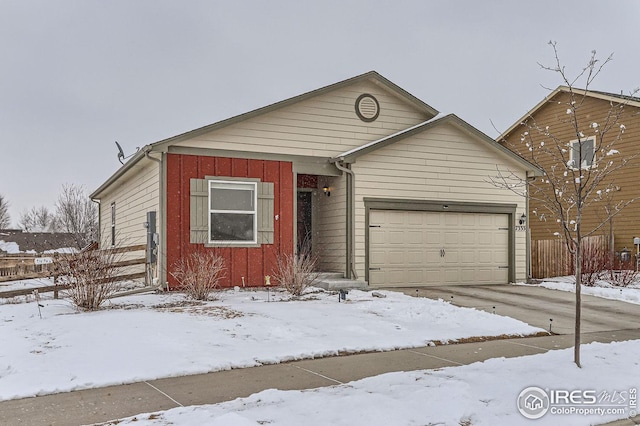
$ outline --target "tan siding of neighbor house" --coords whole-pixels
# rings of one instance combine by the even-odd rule
[[[157,211],[157,229],[160,230],[159,183],[159,164],[155,162],[142,160],[144,165],[133,173],[123,176],[118,183],[112,185],[109,192],[102,195],[100,201],[101,209],[101,246],[109,247],[111,239],[111,203],[116,202],[116,245],[128,246],[146,243],[146,229],[143,225],[146,221],[146,212],[151,211]]]
[[[473,139],[452,125],[442,125],[410,137],[361,157],[352,166],[356,178],[356,208],[355,231],[356,271],[362,279],[365,275],[365,212],[364,198],[431,200],[488,203],[517,204],[516,216],[526,210],[526,200],[507,190],[498,189],[490,183],[490,177],[496,175],[496,167],[502,170],[512,170],[524,178],[525,173],[519,164],[489,146],[486,142]],[[516,232],[515,275],[518,281],[526,278],[526,232]]]
[[[614,203],[625,200],[640,198],[640,108],[627,105],[619,122],[611,131],[608,141],[619,131],[619,124],[624,124],[626,128],[621,140],[614,145],[619,152],[618,156],[631,158],[625,167],[610,175],[614,182],[621,189],[614,194]],[[550,126],[549,130],[558,140],[567,142],[577,139],[574,128],[567,119],[567,105],[570,99],[566,93],[560,92],[534,113],[534,119],[541,127]],[[618,251],[625,247],[633,250],[633,238],[640,236],[640,202],[634,202],[613,219],[615,242],[615,249]],[[576,117],[581,124],[581,129],[586,137],[595,135],[590,125],[596,121],[602,129],[611,106],[609,101],[592,97],[586,97]],[[543,240],[554,239],[554,232],[559,232],[560,228],[553,219],[547,220],[548,214],[543,219],[542,214],[545,210],[539,202],[532,200],[530,204],[529,224],[531,228],[532,240]],[[506,146],[516,152],[527,152],[520,141],[522,133],[527,130],[524,126],[517,126],[506,138]],[[598,212],[592,208],[587,208],[583,216],[583,231],[591,229],[603,221],[604,216],[600,207]],[[595,233],[608,236],[609,224]],[[546,138],[531,132],[535,142],[538,143]],[[551,163],[541,160],[545,167],[549,167]]]
[[[320,95],[243,121],[176,144],[174,146],[202,148],[214,148],[224,150],[240,150],[267,153],[330,157],[366,143],[389,135],[419,123],[427,119],[425,115],[417,111],[415,107],[379,86],[370,82],[363,81],[351,86]],[[367,123],[359,119],[355,111],[355,100],[363,93],[369,93],[376,97],[380,105],[380,113],[377,120]]]

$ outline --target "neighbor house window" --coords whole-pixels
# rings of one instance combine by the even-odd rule
[[[116,241],[116,211],[115,202],[112,202],[111,205],[111,245],[115,247]]]
[[[576,140],[570,142],[570,157],[569,166],[575,169],[584,169],[592,167],[595,161],[595,137],[591,137],[586,139]]]
[[[216,180],[209,180],[209,243],[248,244],[255,244],[257,240],[257,182],[226,181]]]

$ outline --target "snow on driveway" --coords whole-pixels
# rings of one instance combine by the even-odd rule
[[[9,304],[0,305],[0,334],[2,341],[0,352],[0,400],[214,371],[362,351],[380,351],[423,346],[435,341],[446,341],[476,336],[527,335],[542,331],[517,320],[472,309],[455,307],[446,302],[406,296],[396,292],[382,292],[387,298],[374,298],[370,292],[350,291],[347,303],[339,303],[337,295],[318,291],[298,301],[286,301],[287,294],[252,290],[222,292],[218,301],[201,304],[186,301],[181,294],[150,294],[114,299],[111,308],[95,312],[78,312],[65,300],[44,300],[41,320],[35,303]]]
[[[605,281],[598,281],[595,286],[591,287],[582,285],[580,294],[594,296],[602,298],[636,304],[640,304],[640,284],[635,283],[627,287],[616,287]],[[534,285],[545,288],[569,292],[575,292],[575,281],[573,277],[557,277],[559,278],[547,279],[538,284],[532,284],[518,283],[518,285]]]

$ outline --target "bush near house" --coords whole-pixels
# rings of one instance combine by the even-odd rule
[[[298,297],[302,295],[305,289],[314,285],[318,281],[319,273],[315,271],[318,263],[318,257],[308,252],[303,252],[299,254],[286,254],[278,257],[275,270],[273,274],[277,282],[287,291],[294,296]]]
[[[57,261],[57,268],[58,282],[70,286],[64,293],[78,309],[93,311],[101,308],[103,303],[115,295],[122,288],[118,277],[121,273],[121,267],[117,264],[123,255],[117,250],[86,250],[78,253],[61,255]]]
[[[174,263],[171,274],[178,282],[182,290],[190,297],[196,300],[209,300],[212,292],[220,288],[221,280],[226,276],[224,259],[213,251],[195,251],[181,258]]]

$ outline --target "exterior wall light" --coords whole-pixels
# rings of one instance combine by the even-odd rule
[[[331,195],[330,188],[326,185],[322,188],[324,193],[328,198]]]
[[[527,214],[523,213],[520,218],[519,221],[519,225],[525,225],[526,223],[526,215]]]

